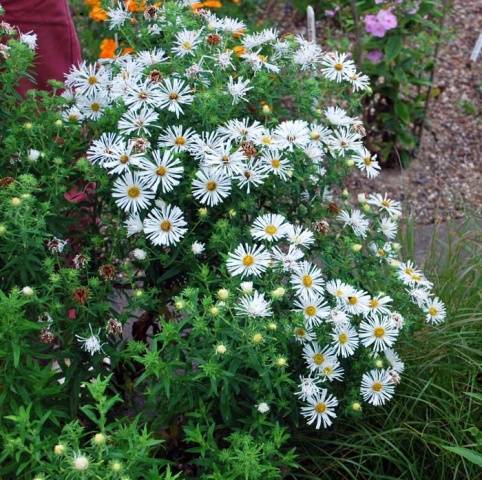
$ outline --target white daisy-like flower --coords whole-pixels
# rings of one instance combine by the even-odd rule
[[[159,105],[160,95],[158,86],[150,81],[150,79],[146,79],[141,83],[131,83],[123,97],[124,104],[130,109],[137,109],[143,106],[154,108]]]
[[[156,65],[162,63],[168,59],[164,50],[160,48],[156,48],[154,49],[141,51],[137,53],[136,59],[140,65],[146,67]]]
[[[342,127],[333,131],[333,135],[327,139],[327,143],[331,150],[332,150],[340,155],[344,155],[351,151],[359,151],[362,147],[362,143],[360,134],[352,131],[348,128]]]
[[[351,84],[354,91],[356,92],[360,90],[365,90],[369,89],[370,85],[370,80],[368,76],[355,71],[349,74],[345,77]]]
[[[79,98],[77,105],[81,112],[84,117],[95,121],[102,117],[106,109],[109,104],[109,100],[106,94],[102,92],[98,92],[92,95]]]
[[[220,27],[224,32],[229,33],[235,37],[235,38],[239,38],[245,32],[246,28],[246,24],[240,20],[230,17],[226,17],[222,19]]]
[[[227,268],[231,276],[241,275],[241,277],[253,275],[254,276],[260,276],[268,267],[270,263],[270,256],[267,250],[261,245],[250,246],[241,244],[234,250],[236,251],[228,253]]]
[[[191,31],[184,29],[177,33],[174,41],[173,42],[174,46],[172,50],[175,54],[177,56],[183,57],[187,55],[194,55],[194,52],[198,45],[200,40],[200,36],[202,29],[198,31]]]
[[[345,283],[338,279],[334,279],[327,282],[325,287],[328,293],[335,297],[338,304],[343,301],[347,301],[350,296],[354,293],[355,289],[351,286]]]
[[[232,62],[232,58],[233,52],[232,50],[224,50],[226,51],[219,52],[215,58],[217,62],[217,63],[221,70],[233,69],[234,70],[235,68]]]
[[[293,273],[291,276],[291,284],[298,295],[307,294],[322,295],[324,282],[322,275],[321,270],[311,263],[306,261],[300,263],[293,269]]]
[[[325,109],[324,114],[329,123],[333,125],[338,126],[348,127],[356,121],[348,115],[346,111],[340,107],[336,106],[330,106]]]
[[[400,330],[403,328],[405,321],[403,316],[398,312],[393,311],[389,314],[388,318],[390,323],[395,329]]]
[[[311,42],[304,42],[300,47],[300,48],[293,53],[293,60],[296,65],[299,65],[302,71],[309,70],[314,70],[318,65],[322,57],[322,51],[320,47],[316,44]]]
[[[384,295],[378,295],[373,297],[369,300],[368,305],[369,309],[368,314],[372,316],[384,315],[385,316],[390,314],[390,310],[387,306],[393,301],[391,297]]]
[[[337,326],[345,326],[350,324],[350,318],[348,314],[342,310],[338,308],[332,308],[330,312],[330,316],[326,319],[330,322],[336,325]]]
[[[426,319],[427,323],[436,324],[442,323],[446,317],[446,309],[444,304],[438,297],[434,297],[434,298],[427,301],[423,310],[426,315]]]
[[[330,313],[330,309],[328,305],[322,297],[311,294],[304,293],[294,303],[295,307],[294,311],[301,311],[304,317],[306,326],[312,328],[321,324],[323,319],[326,319]]]
[[[354,315],[363,314],[363,315],[367,314],[369,310],[369,306],[370,296],[365,291],[361,290],[352,289],[349,296],[342,299],[342,302],[340,302],[339,306],[348,313]]]
[[[163,205],[160,209],[156,208],[151,211],[143,222],[144,226],[144,232],[149,240],[155,245],[169,246],[178,243],[187,231],[186,227],[187,223],[184,219],[183,213],[179,207],[171,205]]]
[[[108,170],[110,174],[114,174],[118,175],[130,170],[131,166],[138,166],[143,157],[143,153],[137,153],[134,151],[134,146],[132,142],[121,141],[116,144],[113,149],[111,154],[109,154],[110,159],[106,159],[101,165]]]
[[[277,144],[280,149],[287,149],[291,152],[294,147],[304,148],[308,143],[310,139],[308,126],[307,122],[300,120],[295,120],[293,121],[284,121],[276,127],[274,134]]]
[[[253,295],[243,296],[235,307],[238,315],[243,315],[253,317],[268,317],[272,316],[272,312],[270,302],[265,299],[264,294],[254,291]]]
[[[194,255],[200,255],[204,252],[205,248],[205,244],[201,242],[197,241],[194,241],[191,246],[191,250]]]
[[[299,225],[295,225],[289,224],[286,230],[286,236],[289,242],[293,245],[299,247],[303,247],[307,248],[311,246],[315,241],[314,234],[310,230],[306,229]]]
[[[244,154],[241,150],[236,148],[234,150],[230,141],[221,144],[213,149],[209,149],[206,151],[203,163],[206,167],[211,168],[229,177],[235,174],[239,174],[243,171],[246,158]]]
[[[74,90],[79,95],[89,97],[95,96],[104,90],[109,79],[109,73],[107,69],[101,65],[97,64],[89,64],[84,61],[78,66],[73,66],[67,76],[65,82],[66,86]]]
[[[291,165],[290,161],[282,156],[278,150],[270,149],[263,152],[260,159],[263,163],[267,172],[273,173],[274,175],[278,176],[283,180],[287,180],[291,171]]]
[[[155,193],[147,182],[136,173],[127,172],[124,176],[117,179],[114,183],[112,194],[115,199],[116,204],[126,212],[136,213],[140,210],[146,209],[155,195]]]
[[[287,251],[282,250],[278,247],[273,247],[271,253],[274,261],[279,262],[282,266],[284,271],[291,272],[295,268],[298,263],[304,256],[304,252],[299,249],[293,245],[290,245]]]
[[[253,238],[259,240],[276,241],[282,239],[285,235],[288,225],[285,218],[281,215],[277,214],[266,214],[256,218],[250,231]]]
[[[124,224],[127,230],[127,237],[137,234],[143,231],[143,223],[139,215],[137,214],[133,214],[128,217]]]
[[[99,139],[93,141],[87,152],[87,157],[90,162],[94,164],[98,164],[102,165],[106,161],[110,160],[112,156],[119,146],[123,144],[123,139],[116,134],[112,133],[103,133]]]
[[[189,128],[185,128],[180,125],[175,126],[170,126],[165,129],[159,137],[159,147],[167,148],[175,152],[179,152],[183,151],[188,150],[192,147],[196,138],[196,134],[193,129]]]
[[[315,424],[315,428],[319,429],[323,423],[324,428],[328,427],[333,423],[333,419],[336,418],[335,408],[338,404],[338,400],[325,389],[322,389],[319,395],[311,397],[307,399],[307,406],[301,407],[301,413],[307,420],[308,425]]]
[[[326,361],[334,358],[336,361],[336,355],[334,350],[332,347],[328,346],[323,349],[315,342],[311,342],[313,343],[308,343],[303,346],[303,356],[310,371],[315,372],[320,372],[322,369]]]
[[[250,193],[252,187],[257,187],[263,184],[267,176],[266,172],[262,164],[258,161],[251,159],[244,166],[242,172],[235,176],[234,178],[240,188],[245,188],[248,194]]]
[[[365,172],[368,178],[373,178],[379,175],[381,168],[378,161],[376,159],[377,155],[372,155],[365,147],[362,150],[358,152],[352,157],[356,165],[361,171]]]
[[[252,124],[250,119],[246,118],[240,120],[238,119],[231,120],[227,122],[222,126],[218,128],[218,134],[232,142],[255,141],[264,131],[264,127],[257,121],[253,121]]]
[[[379,352],[391,347],[396,341],[399,331],[395,329],[387,317],[382,318],[375,318],[364,321],[360,324],[359,333],[361,343],[366,347],[372,346],[374,352]]]
[[[355,328],[348,324],[339,324],[335,326],[334,332],[330,333],[333,340],[333,347],[337,355],[343,357],[341,358],[346,358],[353,355],[359,343],[359,339],[358,334]]]
[[[207,204],[209,206],[214,206],[223,202],[224,199],[230,195],[231,191],[231,182],[230,178],[220,173],[213,171],[204,171],[200,170],[197,173],[192,185],[193,196],[203,204]]]
[[[227,88],[228,92],[233,98],[232,103],[233,105],[239,103],[240,100],[247,101],[246,95],[248,91],[254,88],[250,86],[250,79],[243,80],[243,77],[240,77],[235,81],[232,76],[230,76],[228,82]]]
[[[209,151],[214,150],[222,149],[225,139],[221,137],[217,131],[210,132],[201,132],[201,134],[195,134],[192,139],[192,143],[190,144],[188,149],[190,154],[199,162],[204,162],[205,156]]]
[[[344,225],[351,227],[356,236],[363,238],[365,237],[368,231],[369,225],[369,221],[367,217],[358,209],[354,209],[350,212],[343,210],[337,215],[337,220],[341,221]]]
[[[131,13],[121,4],[115,7],[112,7],[107,10],[109,30],[115,30],[124,25],[125,22],[131,17]]]
[[[144,106],[137,110],[130,110],[123,114],[118,123],[118,127],[120,132],[125,135],[137,134],[138,135],[145,135],[149,136],[151,133],[149,130],[157,121],[159,117],[158,113],[151,109],[145,106]]]
[[[319,378],[313,378],[309,376],[300,376],[299,390],[296,393],[297,397],[303,401],[307,401],[311,397],[315,397],[317,396],[322,392],[319,386],[320,380]]]
[[[153,190],[157,192],[159,185],[162,193],[166,193],[172,190],[180,183],[184,169],[180,160],[173,157],[169,151],[162,152],[156,149],[152,154],[154,162],[144,158],[140,159],[139,170],[139,176],[147,181]]]
[[[77,105],[73,105],[66,110],[64,110],[62,114],[62,118],[66,121],[73,123],[77,123],[82,121],[84,118],[84,116]]]
[[[177,78],[170,79],[166,77],[160,87],[159,107],[163,108],[167,108],[167,110],[175,114],[177,118],[184,113],[181,105],[187,105],[192,103],[194,99],[190,87],[181,80]]]
[[[95,335],[93,332],[92,327],[89,323],[90,335],[85,337],[75,335],[77,339],[81,344],[81,348],[92,356],[101,351],[104,344],[101,341],[99,336],[101,329]]]
[[[240,288],[242,293],[246,295],[248,295],[252,293],[253,291],[253,282],[251,281],[245,281],[240,283]]]
[[[313,342],[314,341],[316,337],[313,331],[312,331],[305,326],[301,326],[299,327],[295,327],[294,332],[295,340],[302,344],[309,342]]]
[[[419,308],[424,308],[427,303],[428,302],[429,302],[431,296],[431,292],[427,288],[421,287],[416,287],[409,289],[408,292],[413,302],[419,306]]]
[[[397,352],[396,352],[392,349],[384,349],[383,353],[386,359],[390,366],[390,369],[395,371],[399,374],[402,374],[405,368],[405,364],[404,363],[401,359]]]
[[[269,405],[265,402],[261,402],[255,406],[258,412],[265,414],[269,412],[270,410],[270,409]]]
[[[367,203],[374,206],[387,213],[391,217],[397,217],[401,215],[401,206],[400,202],[388,198],[387,194],[383,195],[376,193],[378,194],[371,194],[368,199]]]
[[[396,237],[398,228],[398,226],[397,222],[393,219],[389,217],[384,217],[380,218],[380,224],[379,226],[380,230],[383,234],[388,240],[392,240]]]
[[[353,74],[356,70],[355,64],[352,60],[348,59],[348,55],[345,53],[338,53],[330,52],[323,57],[322,64],[322,73],[329,79],[340,83],[343,80],[347,80],[351,74]]]
[[[344,370],[343,368],[336,358],[329,356],[324,363],[320,371],[320,374],[323,379],[327,379],[329,381],[340,380],[343,378]]]
[[[37,34],[32,31],[31,31],[24,33],[20,33],[19,37],[19,41],[23,43],[28,46],[28,48],[34,51],[36,50],[37,46]]]
[[[279,73],[280,69],[277,65],[268,62],[268,58],[266,55],[259,53],[262,51],[258,50],[259,51],[247,51],[240,56],[252,69],[255,73],[259,71],[264,68],[268,71],[275,73]]]
[[[361,394],[364,400],[371,404],[376,406],[383,405],[393,397],[394,391],[395,389],[388,371],[386,370],[382,370],[373,369],[370,372],[363,374],[361,385]]]

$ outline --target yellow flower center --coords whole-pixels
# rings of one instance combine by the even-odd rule
[[[132,186],[128,188],[127,193],[130,198],[135,199],[139,197],[141,193],[141,191],[139,187],[135,186]]]
[[[316,365],[320,365],[324,362],[325,358],[323,354],[321,353],[315,353],[313,356],[313,361]]]
[[[223,155],[222,157],[222,161],[224,164],[228,164],[230,161],[230,157],[227,155]]]
[[[99,103],[95,102],[93,102],[90,107],[93,112],[97,112],[100,111],[100,107],[101,108]]]
[[[428,311],[428,312],[431,316],[435,316],[439,313],[437,308],[433,306],[431,306]]]
[[[325,412],[327,408],[325,403],[320,402],[316,404],[314,408],[317,413],[321,414]]]
[[[384,336],[385,334],[385,329],[383,327],[379,326],[374,329],[374,336],[378,338],[380,338]]]
[[[335,70],[340,71],[342,71],[344,67],[343,64],[339,63],[336,63],[334,66]]]
[[[187,50],[191,50],[192,49],[192,45],[189,41],[185,41],[182,43],[182,47]]]
[[[310,134],[310,138],[315,141],[320,139],[320,135],[319,132],[313,131]]]
[[[88,84],[92,86],[96,84],[97,84],[97,81],[98,83],[97,77],[93,76],[89,76],[87,80]]]
[[[317,311],[316,307],[312,305],[311,305],[305,308],[305,310],[306,315],[312,317],[316,315]]]
[[[207,182],[206,187],[208,191],[215,191],[217,188],[217,183],[215,181],[211,180]]]
[[[345,294],[344,293],[342,290],[338,289],[335,292],[335,296],[337,297],[341,297]]]
[[[167,172],[167,168],[163,166],[159,166],[156,170],[156,174],[159,176],[164,176]]]
[[[302,282],[305,287],[307,288],[311,288],[313,285],[313,280],[311,276],[309,275],[304,275],[302,278]]]
[[[281,163],[282,162],[278,159],[273,159],[272,158],[271,163],[274,169],[275,167],[276,169],[280,167]]]
[[[366,166],[370,166],[373,163],[371,157],[368,156],[363,158],[363,161]]]
[[[358,298],[355,296],[350,296],[349,298],[348,296],[348,301],[350,305],[356,305],[358,302]]]
[[[265,145],[269,145],[273,142],[272,141],[271,137],[267,136],[263,136],[262,139],[262,143]]]
[[[372,386],[372,389],[374,392],[378,392],[382,391],[383,387],[383,385],[379,382],[374,382]]]
[[[269,225],[267,225],[264,230],[269,235],[275,235],[278,230],[278,229],[275,225],[271,224]]]
[[[306,333],[304,329],[300,327],[299,327],[295,329],[295,335],[299,337],[304,337]]]
[[[348,341],[348,335],[345,333],[341,333],[340,335],[339,333],[338,339],[340,344],[346,344]]]
[[[160,225],[160,229],[165,232],[169,232],[172,228],[172,225],[170,221],[168,220],[163,220]]]
[[[253,256],[248,254],[243,257],[242,262],[244,266],[248,267],[252,266],[255,262],[255,260]]]
[[[332,367],[328,366],[325,366],[323,370],[324,374],[328,376],[332,374],[333,372],[333,371]]]
[[[120,163],[123,164],[127,164],[129,160],[129,156],[125,154],[122,154],[119,158]]]
[[[390,201],[392,200],[386,199],[384,200],[382,200],[381,205],[388,208],[389,207],[390,207],[392,202]]]
[[[186,143],[186,139],[182,136],[180,136],[175,139],[175,144],[178,145],[184,145]]]
[[[376,298],[372,298],[369,302],[369,307],[372,309],[376,309],[380,304],[380,303]]]
[[[178,95],[176,92],[172,92],[171,94],[170,92],[169,99],[175,101],[173,100],[177,100],[179,96]]]

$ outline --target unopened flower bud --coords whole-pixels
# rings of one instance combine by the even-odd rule
[[[360,402],[353,402],[351,406],[352,410],[356,412],[360,412],[362,410],[362,406]]]
[[[263,340],[263,336],[259,333],[257,333],[253,335],[252,339],[253,343],[258,344],[262,342]]]
[[[225,345],[221,344],[220,344],[216,346],[216,353],[222,355],[226,353],[227,349]]]
[[[351,247],[352,251],[356,253],[360,251],[361,251],[362,247],[364,247],[360,244],[353,244]]]
[[[22,288],[22,294],[25,296],[30,297],[34,295],[35,293],[32,287],[28,286],[26,286]]]
[[[277,329],[277,324],[273,322],[269,322],[271,323],[268,323],[267,328],[272,331],[276,331]]]
[[[286,366],[287,364],[287,359],[284,357],[279,357],[275,360],[275,364],[276,366],[281,368]]]
[[[93,442],[98,445],[101,445],[105,443],[106,441],[106,437],[105,435],[101,433],[96,433],[93,438]]]
[[[230,294],[229,290],[222,288],[217,291],[217,295],[220,300],[226,300],[228,299]]]
[[[22,200],[18,197],[12,197],[10,202],[13,207],[18,207],[22,204]]]
[[[347,189],[345,187],[341,193],[343,198],[347,198],[349,197],[349,193]]]
[[[79,455],[75,457],[73,461],[73,465],[76,470],[83,471],[87,470],[89,466],[89,461],[87,457],[83,455]]]
[[[219,313],[219,308],[215,306],[212,306],[209,310],[210,314],[213,316],[217,316]]]
[[[65,445],[61,444],[58,444],[54,446],[54,453],[59,456],[65,453],[66,449]]]
[[[345,162],[346,166],[350,168],[354,166],[355,164],[354,160],[352,159],[347,159]]]
[[[286,291],[285,288],[281,287],[279,287],[274,290],[271,292],[272,297],[277,299],[281,298],[285,295]]]

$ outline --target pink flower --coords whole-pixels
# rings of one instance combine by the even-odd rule
[[[381,9],[377,14],[377,18],[380,24],[387,30],[389,30],[397,27],[398,23],[397,18],[390,9]]]
[[[70,309],[69,309],[67,314],[69,319],[72,320],[76,319],[77,315],[76,309],[72,308]]]
[[[374,64],[378,64],[379,63],[383,60],[384,56],[383,52],[379,50],[373,50],[368,52],[366,56],[367,60]]]

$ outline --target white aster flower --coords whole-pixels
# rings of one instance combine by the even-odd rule
[[[154,108],[159,105],[160,97],[159,87],[148,79],[139,84],[133,82],[129,84],[123,97],[124,104],[130,109],[137,109],[143,106]]]
[[[387,193],[383,196],[380,194],[371,194],[368,199],[368,204],[372,205],[387,213],[391,217],[397,217],[401,215],[401,206],[400,202],[388,198]]]
[[[330,52],[323,57],[322,64],[322,72],[328,79],[333,80],[337,82],[341,82],[343,80],[347,80],[351,74],[353,74],[356,70],[355,65],[353,61],[348,59],[348,55],[344,53],[336,53]]]
[[[101,341],[99,335],[101,330],[99,329],[98,334],[93,334],[92,327],[89,323],[90,336],[84,337],[76,335],[77,340],[81,343],[81,348],[92,356],[101,351],[104,344]]]
[[[295,301],[295,307],[294,311],[301,311],[304,317],[306,326],[312,328],[321,324],[323,319],[327,318],[330,314],[330,310],[327,304],[322,297],[311,294],[304,293],[300,295],[299,299]]]
[[[246,158],[243,152],[235,147],[234,150],[231,143],[230,141],[220,144],[215,148],[206,150],[203,163],[206,167],[214,169],[215,171],[223,174],[229,177],[235,174],[239,174],[243,171]]]
[[[331,150],[335,152],[340,155],[344,155],[351,151],[358,152],[362,147],[361,136],[356,132],[351,131],[349,128],[341,127],[333,131],[333,135],[327,139],[327,143]]]
[[[171,50],[178,56],[183,57],[187,55],[194,55],[194,52],[198,45],[200,40],[200,36],[202,29],[198,31],[191,31],[184,29],[177,33],[174,42],[174,46]]]
[[[391,297],[384,295],[378,295],[371,298],[368,303],[369,310],[368,313],[372,316],[383,315],[385,316],[390,314],[390,310],[388,306],[392,301]]]
[[[154,126],[159,117],[158,113],[146,106],[144,106],[137,110],[130,110],[123,114],[118,123],[118,127],[120,132],[125,135],[137,134],[138,135],[151,135],[149,128]]]
[[[278,176],[283,180],[287,180],[291,171],[291,165],[290,161],[282,156],[278,150],[270,149],[263,152],[260,159],[264,166],[266,171]]]
[[[201,242],[197,241],[194,241],[191,246],[191,250],[194,255],[199,255],[203,253],[205,249],[205,244]]]
[[[348,324],[337,324],[335,329],[331,336],[333,340],[333,347],[335,350],[336,354],[344,358],[348,357],[353,355],[359,343],[359,339],[358,334],[355,328]]]
[[[295,120],[293,121],[284,121],[276,127],[274,134],[277,144],[280,149],[287,149],[291,152],[294,147],[304,148],[308,143],[310,139],[308,126],[307,122],[300,120]]]
[[[234,250],[236,251],[228,253],[227,268],[231,276],[240,275],[242,277],[251,275],[260,276],[268,267],[270,263],[270,255],[264,247],[260,245],[250,246],[241,244]]]
[[[358,152],[352,157],[355,162],[356,166],[363,172],[365,172],[368,178],[373,178],[379,175],[381,168],[378,161],[376,159],[377,155],[373,155],[364,147],[360,152]]]
[[[281,215],[277,214],[266,214],[256,218],[250,231],[253,238],[259,240],[276,241],[282,239],[285,235],[288,225],[285,218]]]
[[[378,370],[374,369],[367,373],[363,374],[361,385],[361,393],[364,400],[371,404],[376,406],[383,405],[393,397],[394,391],[394,385],[393,385],[388,371],[384,370]]]
[[[251,187],[257,187],[263,184],[267,176],[266,172],[262,164],[258,161],[251,159],[244,166],[242,172],[235,176],[234,178],[240,188],[246,188],[247,193],[249,194],[251,190]]]
[[[354,209],[350,212],[343,210],[338,214],[337,219],[342,222],[346,226],[351,227],[356,236],[363,238],[365,237],[368,231],[369,225],[369,221],[367,217],[358,209]]]
[[[107,83],[109,80],[109,74],[106,68],[98,64],[87,64],[86,62],[82,62],[79,66],[73,66],[67,76],[65,82],[66,86],[76,91],[76,94],[89,97],[99,94],[106,88]]]
[[[113,148],[111,153],[107,156],[106,160],[102,163],[102,167],[108,169],[109,173],[118,175],[130,171],[131,166],[138,166],[143,157],[143,155],[134,151],[134,146],[131,142],[119,141]]]
[[[143,223],[139,215],[137,214],[133,214],[128,217],[124,224],[127,230],[127,237],[137,234],[143,231]]]
[[[333,423],[332,419],[336,418],[335,408],[338,404],[338,400],[325,389],[322,389],[320,394],[317,396],[311,397],[307,399],[307,406],[301,408],[301,413],[307,420],[308,425],[315,424],[315,428],[319,429],[323,423],[324,428],[328,427]]]
[[[295,225],[289,224],[286,230],[286,235],[289,242],[293,245],[299,247],[304,247],[306,248],[310,246],[315,242],[314,235],[310,230],[306,229],[299,225]]]
[[[331,381],[336,380],[340,380],[343,378],[344,370],[343,368],[336,358],[337,357],[331,357],[327,358],[322,367],[320,373],[322,378],[327,380],[331,382]]]
[[[248,91],[254,87],[249,86],[250,82],[250,79],[243,80],[243,77],[239,77],[236,82],[230,75],[227,87],[229,93],[233,98],[232,103],[233,105],[239,103],[240,100],[247,101],[246,95]]]
[[[159,146],[164,148],[168,148],[174,152],[179,152],[183,151],[188,150],[192,147],[196,139],[196,133],[190,128],[185,128],[180,125],[175,126],[170,126],[165,129],[159,137]]]
[[[103,92],[99,92],[88,96],[79,98],[77,106],[81,112],[83,117],[90,119],[95,121],[102,117],[106,109],[109,104],[109,100],[107,96]]]
[[[299,390],[296,393],[297,397],[303,401],[307,401],[309,397],[314,397],[318,396],[321,392],[321,390],[319,386],[320,380],[319,378],[313,378],[309,376],[303,377],[305,376],[300,376]]]
[[[214,206],[223,202],[224,199],[230,195],[231,191],[231,182],[230,178],[214,171],[204,171],[200,170],[197,173],[192,185],[193,196],[203,204],[207,204],[209,206]]]
[[[323,287],[324,281],[320,269],[311,263],[306,261],[300,263],[293,269],[293,273],[291,276],[291,284],[298,295],[307,294],[321,295],[323,292]]]
[[[183,82],[183,81],[176,78],[171,79],[167,78],[160,87],[160,97],[159,106],[162,108],[167,108],[168,111],[173,112],[179,119],[179,115],[184,113],[182,109],[181,105],[187,105],[192,103],[194,98],[191,91],[190,87]]]
[[[270,409],[269,405],[265,402],[261,402],[255,406],[259,413],[265,414],[269,412],[270,410]]]
[[[179,207],[170,205],[163,205],[160,209],[154,208],[148,215],[144,221],[144,232],[149,240],[155,245],[169,246],[177,244],[185,234],[187,230],[183,214]]]
[[[398,226],[397,222],[393,219],[389,217],[384,217],[380,218],[380,230],[383,234],[388,240],[393,240],[396,236],[398,228]]]
[[[289,245],[288,251],[281,250],[279,247],[273,247],[272,254],[273,260],[279,262],[283,268],[285,272],[292,271],[296,267],[298,263],[304,256],[304,252],[299,249],[293,245]]]
[[[21,33],[18,40],[28,46],[28,48],[34,51],[36,50],[37,46],[37,34],[32,31],[24,33]]]
[[[313,343],[308,343],[303,346],[303,357],[305,360],[307,365],[311,372],[320,372],[327,361],[327,360],[336,359],[336,355],[334,350],[332,347],[328,346],[323,349],[315,342],[311,342]]]
[[[436,324],[442,323],[445,319],[446,315],[446,309],[443,303],[438,297],[434,297],[434,298],[427,301],[423,310],[426,315],[426,319],[427,323]]]
[[[369,309],[369,305],[370,297],[365,291],[361,290],[352,289],[349,296],[342,299],[342,302],[338,305],[348,313],[354,315],[362,314],[364,315],[368,313]]]
[[[390,369],[393,370],[399,374],[402,374],[405,368],[405,364],[404,363],[401,359],[397,352],[396,352],[392,349],[386,349],[383,351],[383,355],[384,353],[386,359],[390,366]]]
[[[238,303],[235,308],[238,315],[243,315],[253,317],[268,317],[272,316],[272,312],[271,307],[269,301],[265,300],[264,294],[255,291],[252,295],[243,296]]]
[[[117,179],[114,183],[112,194],[118,206],[127,212],[135,213],[148,207],[151,201],[154,197],[155,193],[145,180],[140,177],[137,173],[132,173],[128,172],[124,176]]]
[[[166,193],[172,190],[180,183],[184,169],[179,159],[173,157],[169,151],[162,152],[156,149],[152,154],[154,162],[144,158],[140,159],[139,170],[139,176],[144,179],[151,187],[156,192],[160,185],[161,193]]]
[[[315,340],[316,336],[313,331],[312,331],[305,326],[295,327],[294,332],[295,340],[302,344],[309,342],[313,342]]]
[[[398,334],[398,330],[394,328],[388,318],[384,317],[385,318],[376,318],[364,321],[360,324],[359,333],[361,343],[366,347],[372,346],[374,352],[380,352],[392,346],[396,341]]]
[[[326,283],[326,288],[327,292],[334,296],[338,303],[343,301],[347,301],[349,297],[353,294],[355,290],[354,288],[338,279],[334,279],[336,280],[331,280]]]

